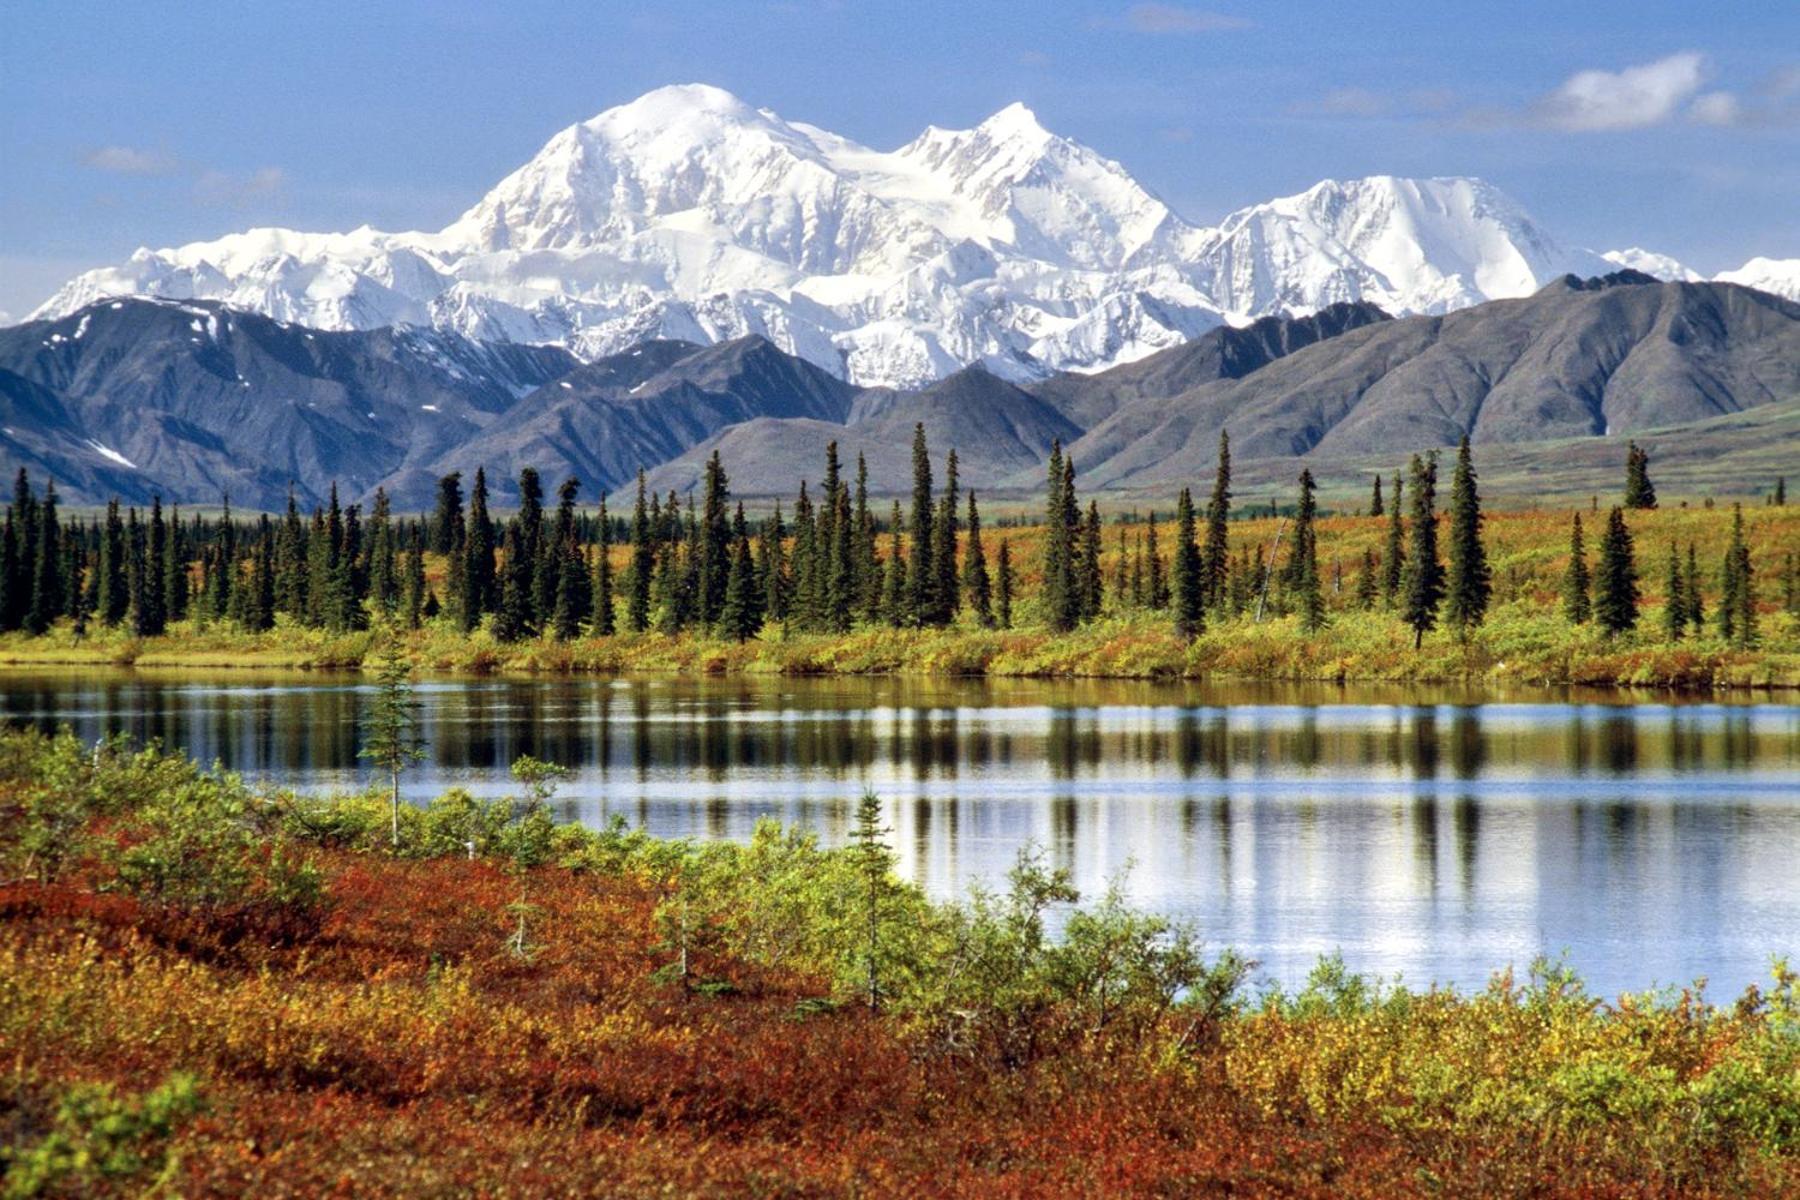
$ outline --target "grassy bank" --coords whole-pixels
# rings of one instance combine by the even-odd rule
[[[1076,906],[1053,941],[1043,917],[1073,904],[1066,878],[1027,858],[1006,893],[940,906],[891,876],[878,839],[838,852],[766,825],[748,845],[661,843],[620,827],[594,833],[548,821],[542,789],[490,804],[454,792],[402,817],[397,849],[381,797],[311,800],[259,790],[157,753],[7,732],[0,739],[0,1160],[6,1194],[484,1194],[731,1195],[1750,1196],[1800,1188],[1800,1002],[1791,973],[1720,1008],[1689,992],[1599,1000],[1565,970],[1543,967],[1472,994],[1385,988],[1324,961],[1302,990],[1251,992],[1246,964],[1108,896]]]
[[[1591,625],[1573,626],[1541,605],[1519,600],[1499,607],[1466,642],[1438,633],[1415,652],[1409,629],[1387,612],[1343,612],[1321,633],[1306,634],[1295,617],[1217,620],[1193,644],[1177,640],[1160,614],[1138,613],[1109,617],[1068,634],[955,627],[943,630],[866,629],[840,635],[766,633],[745,643],[651,633],[559,642],[546,638],[503,644],[480,630],[467,636],[440,625],[400,634],[414,660],[429,670],[467,673],[892,674],[1123,678],[1629,686],[1702,690],[1800,687],[1800,621],[1782,612],[1764,616],[1762,644],[1746,651],[1710,635],[1670,644],[1649,630],[1609,640]],[[135,639],[109,629],[78,639],[64,627],[42,637],[0,636],[0,666],[129,665],[144,667],[355,669],[371,661],[383,635],[371,632],[339,634],[284,625],[266,634],[249,635],[225,628],[183,629],[158,639]]]

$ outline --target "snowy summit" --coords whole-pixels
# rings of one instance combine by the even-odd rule
[[[1219,324],[1367,299],[1394,313],[1439,312],[1531,292],[1560,273],[1597,274],[1614,268],[1597,254],[1560,247],[1502,192],[1479,180],[1378,178],[1320,184],[1301,194],[1243,209],[1212,228],[1187,223],[1114,161],[1043,128],[1029,108],[1014,103],[970,130],[928,129],[900,149],[882,152],[748,104],[718,87],[666,86],[564,130],[442,232],[320,234],[265,228],[166,250],[139,249],[125,264],[87,272],[66,285],[33,315],[57,318],[109,295],[210,299],[325,330],[426,325],[485,340],[561,344],[590,359],[654,336],[708,342],[756,333],[858,385],[919,386],[976,361],[1011,379],[1102,368],[1141,357]]]

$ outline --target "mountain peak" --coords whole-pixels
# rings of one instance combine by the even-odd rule
[[[977,129],[996,139],[1028,138],[1047,139],[1053,136],[1044,127],[1038,119],[1034,111],[1021,102],[1013,101],[980,123]]]

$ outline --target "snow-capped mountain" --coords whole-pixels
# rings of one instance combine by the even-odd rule
[[[1637,247],[1626,249],[1606,252],[1602,257],[1608,262],[1624,269],[1634,270],[1661,280],[1675,282],[1700,282],[1705,277],[1669,256]]]
[[[206,299],[323,329],[366,329],[392,324],[428,325],[482,340],[557,343],[591,359],[655,336],[707,343],[756,333],[854,383],[918,387],[975,361],[1012,380],[1130,362],[1223,323],[1365,299],[1395,313],[1442,312],[1495,298],[1526,295],[1562,272],[1594,274],[1611,268],[1598,254],[1562,248],[1496,187],[1471,179],[1326,181],[1298,195],[1243,209],[1214,229],[1187,223],[1115,162],[1044,129],[1026,107],[1012,104],[971,130],[929,129],[899,150],[881,152],[748,104],[713,86],[664,87],[561,132],[442,232],[313,234],[267,228],[171,249],[137,251],[128,262],[77,276],[33,315],[61,317],[103,297],[130,294]]]
[[[1715,277],[1717,281],[1743,285],[1784,297],[1791,300],[1800,301],[1800,259],[1775,259],[1757,256],[1739,268],[1721,273]]]

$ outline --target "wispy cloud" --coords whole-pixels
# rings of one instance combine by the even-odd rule
[[[1697,95],[1705,81],[1705,59],[1700,53],[1688,51],[1672,55],[1652,62],[1615,71],[1592,69],[1577,72],[1531,106],[1530,113],[1537,124],[1569,132],[1611,132],[1641,129],[1666,123],[1680,114],[1687,102]],[[1711,105],[1716,110],[1720,101],[1714,100]]]
[[[164,151],[117,145],[108,145],[91,150],[81,156],[82,164],[93,169],[112,173],[149,176],[170,174],[178,168],[178,161]]]
[[[266,166],[245,174],[241,174],[213,169],[202,171],[195,181],[195,197],[200,203],[239,206],[280,194],[287,184],[287,175],[280,167]]]
[[[1316,99],[1292,103],[1287,110],[1290,115],[1315,117],[1379,119],[1441,116],[1451,111],[1458,103],[1457,95],[1446,89],[1414,89],[1401,92],[1387,92],[1352,86],[1332,89]]]
[[[1157,35],[1187,35],[1238,31],[1253,27],[1254,22],[1245,17],[1163,3],[1139,3],[1128,8],[1119,23],[1125,28],[1137,33]]]

